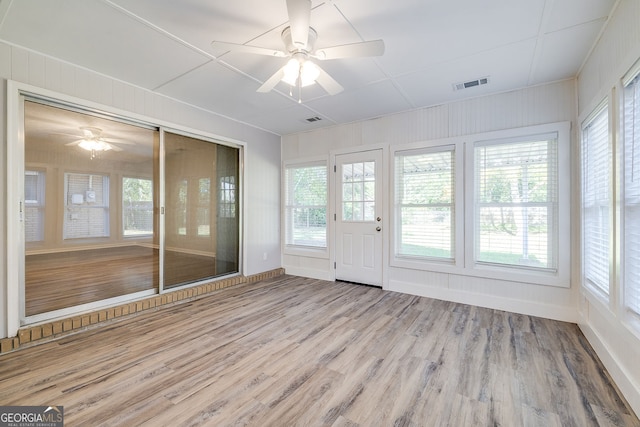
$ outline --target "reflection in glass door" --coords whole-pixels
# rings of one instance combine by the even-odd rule
[[[128,295],[156,293],[158,288],[158,242],[157,201],[159,130],[124,123],[92,115],[27,100],[24,104],[24,213],[25,269],[24,286],[25,316],[32,316]]]
[[[166,212],[165,219],[163,285],[165,289],[196,282],[213,277],[239,272],[239,225],[237,187],[239,168],[239,149],[177,134],[166,132],[164,140],[165,162],[165,198]]]
[[[31,323],[95,307],[156,294],[168,289],[240,272],[240,148],[166,132],[161,158],[160,129],[120,119],[65,104],[29,97],[24,98],[24,153],[23,172],[23,215],[24,271],[20,262],[15,267],[20,283],[20,313],[22,322]],[[164,220],[162,230],[160,219],[161,181],[163,189]],[[162,161],[165,174],[160,173]]]

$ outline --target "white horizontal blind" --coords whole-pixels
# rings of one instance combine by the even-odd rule
[[[412,151],[396,152],[395,159],[395,254],[398,257],[408,257],[431,258],[452,260],[454,256],[454,211],[454,150],[450,147],[443,151]]]
[[[327,165],[321,165],[313,165],[286,167],[285,172],[285,245],[320,247],[326,247],[327,243]]]
[[[611,179],[612,173],[612,150],[609,142],[608,109],[606,105],[582,127],[582,228],[583,276],[586,283],[602,292],[605,296],[609,296],[610,274],[610,210],[612,199]]]
[[[546,135],[538,135],[506,141],[489,141],[474,144],[474,201],[475,263],[504,265],[513,267],[555,271],[558,266],[558,176],[557,133]]]
[[[25,170],[24,197],[24,230],[25,242],[36,242],[44,240],[45,210],[45,188],[46,182],[45,175],[45,171],[29,170]]]
[[[624,305],[629,312],[640,318],[640,75],[635,77],[624,89],[624,199],[624,213],[623,232],[624,238],[623,265],[624,277],[623,281]]]

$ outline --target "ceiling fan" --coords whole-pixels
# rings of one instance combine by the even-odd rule
[[[91,152],[91,159],[95,158],[99,152],[112,150],[117,151],[122,151],[122,148],[118,147],[115,142],[106,140],[102,135],[102,129],[96,127],[84,126],[79,128],[84,136],[81,139],[65,144],[67,146],[78,146],[83,149]],[[121,144],[131,144],[122,140]]]
[[[292,87],[296,86],[300,89],[311,84],[318,83],[329,95],[334,95],[343,91],[343,87],[327,73],[310,59],[327,60],[357,57],[381,56],[385,48],[383,40],[366,41],[317,49],[315,45],[317,33],[310,25],[311,0],[286,0],[289,22],[289,26],[282,31],[281,36],[285,46],[285,50],[276,50],[250,45],[213,41],[211,47],[226,49],[231,51],[285,58],[290,57],[289,61],[261,85],[257,91],[264,93],[271,91],[280,81],[284,81]]]

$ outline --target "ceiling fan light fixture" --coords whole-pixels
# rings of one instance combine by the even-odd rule
[[[301,83],[302,87],[304,87],[315,83],[317,78],[319,77],[320,73],[318,66],[312,62],[307,60],[301,66]]]
[[[282,81],[292,86],[296,86],[297,80],[300,73],[300,65],[297,59],[293,58],[288,61],[283,70],[284,77],[283,75]]]
[[[77,145],[85,150],[93,152],[98,152],[111,150],[112,147],[107,143],[103,141],[99,140],[91,139],[84,139]]]
[[[298,58],[291,58],[283,69],[283,76],[281,80],[293,87],[298,86],[298,81],[300,78],[300,87],[305,87],[316,83],[316,80],[319,76],[320,72],[316,64],[307,60],[301,62]]]

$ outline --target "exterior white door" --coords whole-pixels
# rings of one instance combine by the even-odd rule
[[[382,149],[374,150],[340,155],[336,155],[336,188],[336,240],[336,256],[335,265],[336,279],[382,287],[383,236],[382,229],[384,222],[382,218]]]

